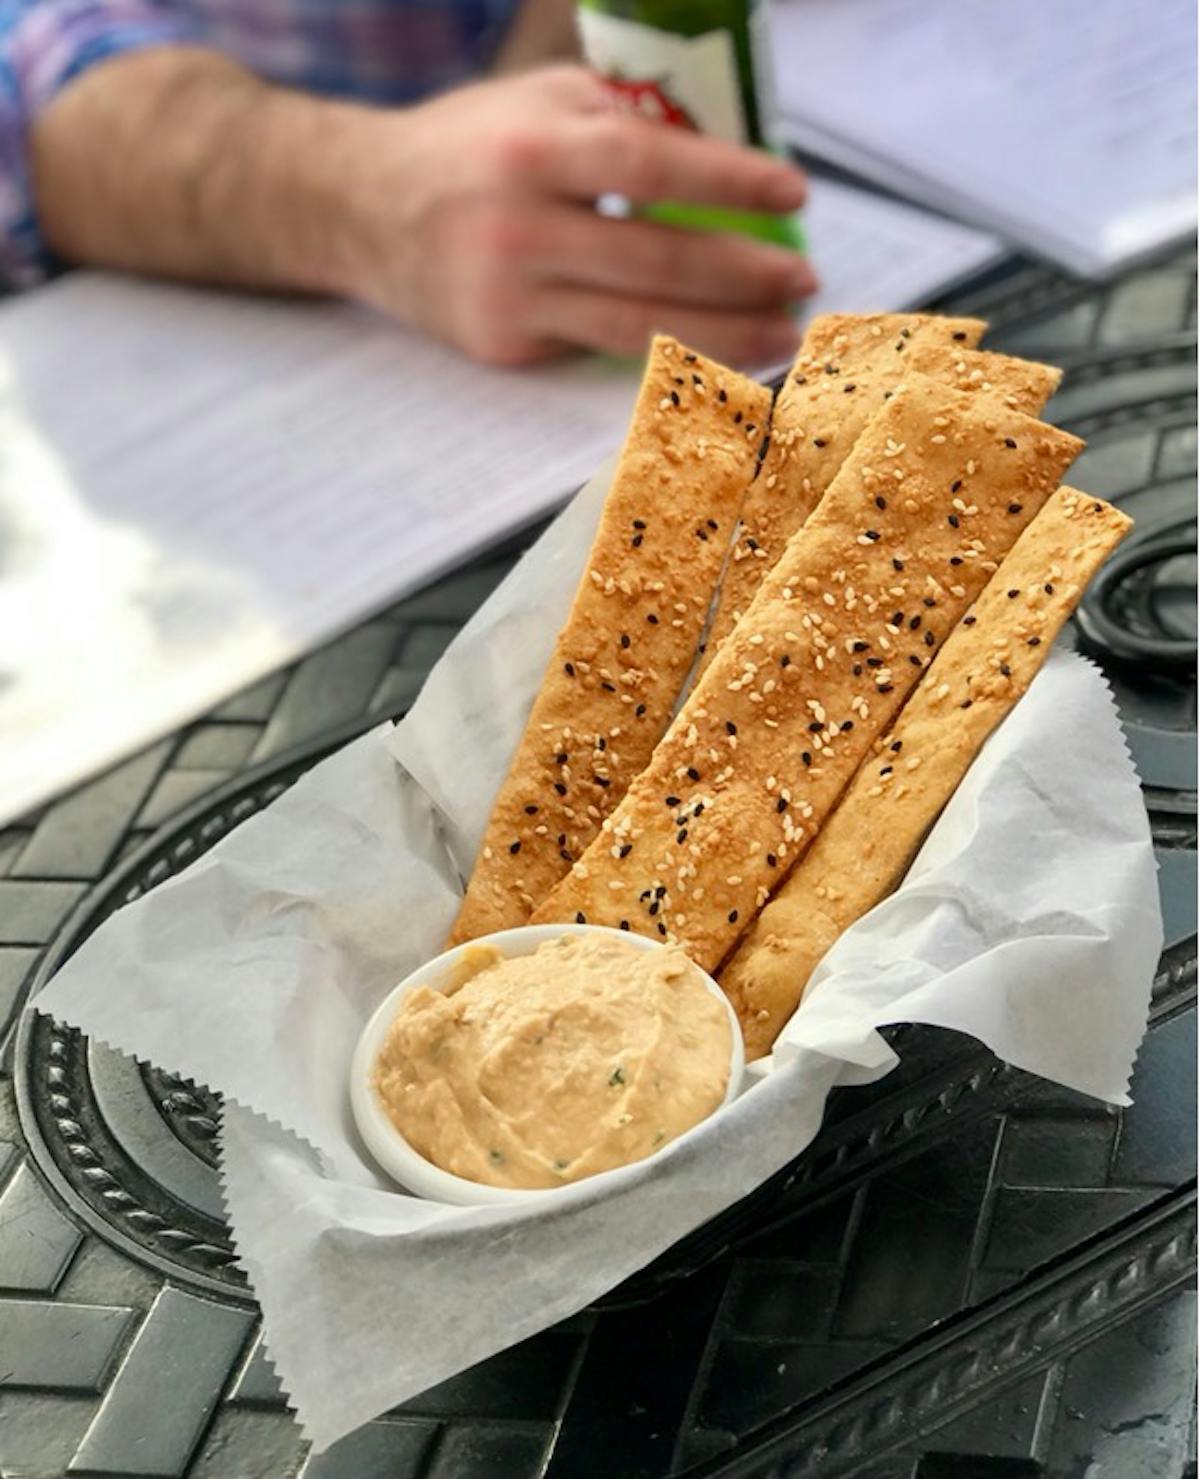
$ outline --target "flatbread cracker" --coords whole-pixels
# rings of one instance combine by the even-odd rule
[[[862,766],[818,837],[752,926],[718,976],[741,1020],[748,1059],[765,1055],[798,1005],[814,967],[840,934],[900,884],[927,833],[990,734],[1027,689],[1093,574],[1130,529],[1131,521],[1111,505],[1065,487],[1054,494],[1016,542],[970,612],[952,632],[890,731]]]
[[[595,843],[533,915],[535,923],[582,919],[678,940],[704,969],[715,969],[819,828],[877,736],[884,731],[944,638],[1053,489],[1083,443],[1060,430],[914,374],[871,420],[816,511],[767,577],[746,616],[730,636]]]
[[[585,850],[661,738],[690,667],[739,509],[754,472],[771,402],[771,391],[663,337],[655,338],[628,434],[587,564],[506,780],[498,795],[450,943],[525,923],[530,912]]]
[[[772,416],[770,444],[759,475],[748,494],[699,667],[704,667],[749,605],[761,581],[790,538],[811,514],[871,415],[909,370],[914,369],[967,391],[995,396],[1011,408],[1038,415],[1060,382],[1062,372],[1045,365],[963,347],[955,340],[983,329],[978,321],[926,317],[909,319],[891,315],[910,332],[874,337],[875,320],[831,316],[816,320],[813,327],[829,324],[818,336],[823,352],[814,354],[808,337],[777,399]]]

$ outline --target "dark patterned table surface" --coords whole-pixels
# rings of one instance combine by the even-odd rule
[[[902,1067],[879,1085],[835,1095],[827,1127],[781,1191],[654,1286],[552,1328],[363,1428],[323,1456],[308,1455],[261,1349],[258,1317],[224,1239],[212,1170],[217,1107],[201,1089],[135,1067],[72,1036],[15,1025],[36,973],[116,903],[174,869],[269,796],[340,731],[403,710],[458,627],[509,568],[520,541],[384,612],[0,835],[0,1023],[7,1023],[0,1082],[0,1475],[35,1479],[67,1473],[230,1479],[512,1479],[724,1474],[912,1479],[1172,1479],[1194,1469],[1195,685],[1186,647],[1193,635],[1195,457],[1195,255],[1179,252],[1100,289],[1018,262],[940,305],[993,318],[989,346],[1064,362],[1070,376],[1051,413],[1091,441],[1071,481],[1130,508],[1147,540],[1091,627],[1119,626],[1133,646],[1106,661],[1144,782],[1155,834],[1169,937],[1129,1110],[1116,1111],[1003,1066],[971,1040],[933,1030],[899,1029]]]

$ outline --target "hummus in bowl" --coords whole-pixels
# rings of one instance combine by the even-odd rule
[[[411,1191],[447,1202],[486,1204],[549,1196],[658,1153],[736,1095],[741,1086],[744,1050],[735,1014],[721,989],[680,950],[628,932],[587,925],[538,925],[503,931],[455,948],[413,973],[390,993],[365,1028],[352,1064],[351,1097],[356,1122],[370,1152],[385,1171]]]

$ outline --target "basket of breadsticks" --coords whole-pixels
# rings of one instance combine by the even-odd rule
[[[361,1422],[591,1303],[798,1159],[818,1134],[830,1091],[882,1077],[897,1061],[880,1028],[915,1021],[973,1035],[1004,1060],[1110,1102],[1124,1102],[1162,940],[1148,822],[1110,691],[1095,667],[1057,641],[1090,579],[1131,527],[1123,512],[1068,480],[1081,441],[1042,418],[1061,376],[1055,368],[978,348],[987,325],[972,319],[883,314],[816,318],[779,388],[768,388],[666,337],[654,340],[622,449],[548,528],[449,648],[408,715],[345,746],[172,879],[105,922],[37,997],[34,1008],[223,1094],[222,1185],[240,1259],[263,1309],[268,1351],[310,1437],[323,1448]]]

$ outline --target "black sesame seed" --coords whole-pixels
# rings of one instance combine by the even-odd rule
[[[698,801],[693,809],[692,817],[698,817],[702,815],[705,809],[703,801]]]
[[[630,925],[629,921],[624,919],[620,921],[619,928],[626,931],[630,930]]]
[[[624,844],[619,851],[619,857],[623,859],[631,853],[632,849],[632,844]]]
[[[635,709],[635,717],[642,717],[646,712],[646,704],[638,704]]]
[[[737,922],[739,915],[737,909],[732,909],[728,915],[728,921],[731,925]]]
[[[614,685],[608,682],[602,682],[600,687],[606,691],[615,693],[617,691]]]
[[[631,547],[635,549],[641,547],[643,540],[643,535],[639,533],[634,536],[631,541]]]
[[[647,527],[645,521],[640,519],[634,519],[632,522],[632,527],[636,530],[643,530]]]
[[[668,931],[664,923],[660,920],[657,924],[657,929],[659,934],[664,937],[667,935]]]
[[[802,752],[801,757],[803,764],[807,767],[811,766],[812,762],[812,755],[808,752]]]
[[[678,806],[681,804],[681,800],[678,796],[668,795],[665,799],[665,804],[669,807],[673,808]]]
[[[689,767],[686,772],[689,778],[694,782],[698,782],[700,779],[700,774],[698,770],[693,767]]]
[[[715,532],[718,530],[719,526],[716,520],[710,519],[706,521],[709,529]]]
[[[665,885],[657,885],[655,891],[655,896],[658,900],[662,898],[667,894],[667,889]]]
[[[571,677],[575,677],[575,670],[574,665],[570,662],[566,662],[564,665],[564,670],[567,675]]]
[[[894,570],[899,572],[904,570],[904,564],[900,559],[893,557],[892,562]]]
[[[1094,502],[1091,511],[1094,512],[1101,512],[1103,505],[1099,502]]]
[[[1008,505],[1007,513],[1014,514],[1019,514],[1022,510],[1022,506],[1020,503],[1014,502]]]
[[[746,423],[746,429],[747,433],[752,433],[755,429],[755,423]]]
[[[777,867],[777,856],[773,853],[766,853],[766,859],[767,865],[772,868]]]
[[[831,375],[835,375],[839,373],[839,368],[831,362],[824,366],[825,373]]]
[[[1028,639],[1027,645],[1034,647],[1039,646],[1041,642],[1040,637],[1035,636]]]
[[[1007,678],[1011,676],[1011,667],[1006,663],[1000,663],[1000,673]]]
[[[889,747],[893,753],[897,753],[901,750],[903,741],[899,740],[895,740]]]
[[[567,751],[560,751],[555,756],[555,762],[560,765],[565,765],[568,761],[569,757]]]
[[[1004,445],[1010,449],[1015,449],[1017,445],[1016,440],[1010,437],[1006,437],[1004,440]]]
[[[529,815],[533,815],[537,813],[539,809],[537,804],[529,804],[524,807],[525,814]]]
[[[901,335],[901,338],[906,340],[911,337],[911,330],[905,328],[900,331]]]
[[[782,797],[776,801],[776,813],[781,814],[787,810],[788,802]]]
[[[647,624],[655,625],[659,624],[659,617],[653,613],[648,613],[646,617]]]
[[[889,683],[877,685],[877,691],[881,694],[885,694],[893,691],[893,685]]]
[[[1019,595],[1019,589],[1015,588],[1012,588],[1007,591],[1007,597],[1010,599],[1016,599]]]
[[[793,378],[794,383],[801,385],[807,384],[807,377],[802,375],[795,375]]]
[[[968,699],[959,704],[959,708],[964,710],[970,708],[974,700]]]
[[[952,336],[953,340],[959,342],[964,341],[967,337],[965,332],[961,331],[955,331]]]
[[[583,912],[579,910],[575,917],[575,922],[578,924],[582,924],[586,923],[586,918]]]
[[[565,846],[566,842],[566,833],[560,833],[557,838],[558,845],[561,847]]]
[[[881,510],[885,510],[887,506],[886,499],[881,495],[875,497],[874,502],[876,507]]]
[[[926,645],[932,647],[935,643],[936,640],[935,635],[931,630],[927,630],[924,635],[923,639]]]
[[[962,557],[954,556],[949,559],[949,564],[956,567],[961,566],[963,563]]]
[[[952,482],[950,489],[951,493],[956,493],[962,489],[962,480],[958,479]]]
[[[909,623],[908,623],[910,630],[916,630],[920,627],[922,619],[919,613],[909,619]]]
[[[842,732],[850,732],[854,727],[854,722],[851,720],[846,720],[841,723],[840,728]]]
[[[854,676],[861,676],[863,669],[861,663],[857,663],[853,665],[852,671]]]
[[[977,619],[974,615],[968,615],[963,618],[963,624],[966,626],[971,626],[976,623]]]
[[[879,540],[880,535],[876,530],[868,529],[864,531],[866,537],[873,542]]]
[[[559,796],[567,796],[567,787],[562,782],[554,782],[554,789]]]
[[[607,748],[607,740],[602,736],[597,736],[595,743],[598,750],[602,752]]]
[[[521,841],[518,839],[510,844],[509,849],[510,854],[516,854],[520,851],[521,845]]]
[[[924,597],[922,604],[927,608],[934,608],[937,604],[936,599],[932,597]]]
[[[849,383],[844,386],[844,393],[852,393],[856,388],[855,383]]]
[[[863,640],[859,639],[853,642],[852,647],[854,652],[862,652],[867,650],[870,644]]]
[[[883,666],[883,659],[877,656],[873,656],[866,659],[867,667],[876,668]]]
[[[737,727],[735,723],[731,721],[726,721],[725,726],[727,734],[734,737],[737,733]]]
[[[700,375],[693,373],[691,377],[693,385],[700,387],[703,387],[703,381]]]
[[[708,537],[707,532],[701,528],[697,528],[694,532],[699,539],[707,543]]]
[[[680,398],[677,392],[673,390],[670,393],[670,398],[673,404],[677,407],[680,405]]]
[[[724,404],[727,400],[727,392],[722,388],[718,390],[718,401]]]
[[[922,666],[922,660],[917,654],[910,654],[909,657],[910,664],[918,667]]]
[[[689,364],[695,364],[697,361],[697,355],[693,353],[683,355],[684,363]]]
[[[746,546],[752,551],[756,551],[759,547],[758,542],[752,537],[746,537]]]
[[[743,419],[743,412],[739,410],[734,414],[733,421],[735,425],[741,423]]]
[[[827,444],[825,439],[819,438],[814,438],[813,445],[818,448],[824,448]]]
[[[1054,586],[1050,583],[1046,583],[1043,588],[1046,594],[1054,594]]]
[[[823,730],[824,726],[820,721],[813,720],[808,726],[809,731],[813,733],[819,733]]]
[[[620,645],[622,649],[628,649],[631,644],[631,637],[626,633],[622,633],[620,637]]]
[[[879,772],[881,777],[893,773],[893,766],[889,764],[881,768]]]
[[[904,622],[904,616],[902,611],[896,611],[891,618],[891,624],[899,627]]]
[[[957,529],[960,524],[959,518],[956,515],[952,514],[948,516],[948,524],[952,527]]]
[[[788,667],[791,663],[791,659],[789,655],[785,653],[780,656],[779,663],[782,668]]]
[[[677,385],[682,386],[686,383],[683,377],[677,376],[672,377],[673,383]]]
[[[592,779],[595,784],[600,787],[606,789],[611,785],[610,779],[596,775],[593,775]]]
[[[570,863],[574,861],[573,856],[570,851],[564,848],[560,849],[560,857],[566,862]]]
[[[657,900],[651,904],[648,910],[649,915],[654,918],[658,913],[660,908],[660,904]]]

